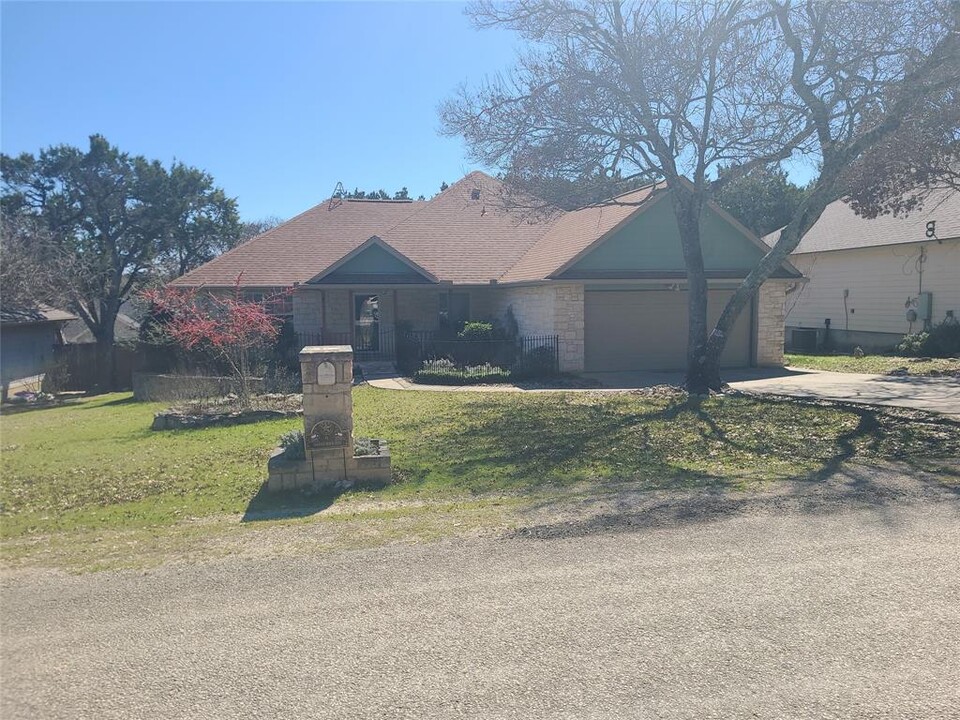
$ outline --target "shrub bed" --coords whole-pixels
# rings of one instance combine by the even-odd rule
[[[928,331],[906,335],[903,340],[896,348],[905,355],[945,358],[960,356],[960,324],[944,322],[934,326]]]
[[[425,384],[458,385],[507,383],[514,381],[514,375],[510,370],[487,363],[479,365],[471,365],[459,367],[449,360],[442,360],[425,361],[420,369],[413,375],[414,383]]]
[[[238,396],[230,395],[220,398],[195,400],[169,408],[156,414],[151,426],[153,430],[195,429],[214,426],[224,426],[253,423],[296,416],[302,414],[302,395],[269,394],[254,396],[248,404],[243,404]]]

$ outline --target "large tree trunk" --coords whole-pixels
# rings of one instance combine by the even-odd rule
[[[96,391],[102,393],[114,390],[115,370],[115,355],[114,351],[116,318],[119,312],[118,303],[114,302],[100,303],[100,311],[97,324],[91,329],[96,340],[97,372]]]
[[[708,352],[707,319],[708,289],[700,239],[700,215],[703,201],[693,193],[683,190],[675,190],[671,195],[687,271],[688,295],[688,336],[685,385],[690,394],[708,394],[711,389],[720,390],[719,364]]]
[[[728,302],[708,338],[705,355],[705,364],[719,367],[719,359],[733,326],[740,314],[758,291],[762,284],[777,271],[797,246],[803,236],[821,216],[827,205],[834,200],[833,180],[835,172],[828,175],[825,170],[822,176],[829,179],[822,187],[817,189],[797,210],[791,222],[782,229],[779,240],[746,277]],[[719,389],[719,370],[717,370],[718,387],[714,389]]]

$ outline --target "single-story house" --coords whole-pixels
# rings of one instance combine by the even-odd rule
[[[274,309],[291,318],[303,341],[352,344],[359,358],[393,353],[392,335],[399,328],[428,332],[454,327],[466,320],[490,319],[505,322],[511,313],[521,336],[558,336],[560,369],[564,372],[683,368],[687,337],[686,272],[667,186],[655,183],[605,203],[543,217],[503,208],[501,183],[488,175],[475,171],[429,201],[408,201],[331,199],[228,252],[173,282],[174,286],[229,290],[238,281],[246,294],[255,299],[292,286],[293,292]],[[801,280],[800,273],[786,262],[762,287],[752,305],[739,319],[721,360],[725,366],[782,365],[785,290]],[[767,250],[762,241],[718,207],[710,205],[702,218],[704,259],[709,280],[710,315],[715,318],[746,273]]]
[[[921,209],[901,218],[887,215],[870,220],[859,216],[842,200],[831,204],[801,241],[790,260],[810,280],[788,296],[786,304],[787,346],[807,349],[823,345],[827,336],[835,348],[848,349],[858,345],[867,350],[888,350],[896,346],[903,336],[960,315],[960,191],[943,189],[928,197]],[[776,239],[776,233],[764,239],[772,244]]]
[[[33,308],[0,308],[0,378],[3,400],[21,391],[36,392],[40,390],[44,375],[55,363],[55,347],[63,343],[61,331],[65,324],[78,318],[74,315],[65,311],[44,306]]]

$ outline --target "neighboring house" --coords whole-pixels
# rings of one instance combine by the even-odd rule
[[[114,339],[116,343],[124,344],[136,342],[139,337],[140,323],[125,314],[121,313],[116,316],[114,327]],[[83,320],[78,318],[67,323],[62,332],[64,343],[70,345],[97,343],[92,332]]]
[[[654,184],[619,197],[616,203],[592,206],[535,220],[520,212],[502,210],[500,182],[476,171],[427,202],[330,200],[251,240],[175,281],[173,285],[227,291],[238,281],[247,296],[258,297],[293,286],[292,296],[276,310],[290,317],[304,342],[351,343],[359,358],[392,355],[397,328],[423,332],[447,332],[469,318],[505,321],[511,311],[522,336],[558,336],[560,369],[564,372],[683,368],[686,360],[687,320],[686,272],[668,188]],[[802,277],[787,263],[762,288],[733,331],[721,362],[726,366],[782,365],[784,290]],[[739,282],[767,249],[757,238],[718,207],[710,205],[702,217],[704,259],[709,280],[710,317],[715,319]]]
[[[0,309],[0,380],[2,384],[2,396],[4,400],[22,390],[39,391],[44,375],[55,363],[54,347],[62,344],[61,331],[64,324],[77,318],[70,313],[43,306],[33,309]]]
[[[923,208],[904,217],[883,216],[870,220],[858,216],[841,200],[830,204],[790,257],[792,262],[810,280],[788,296],[786,306],[787,344],[797,348],[823,347],[826,337],[835,348],[848,349],[858,345],[867,350],[890,350],[908,333],[960,316],[960,191],[940,191],[926,199]],[[764,239],[769,243],[775,242],[778,232]],[[830,329],[828,337],[825,332],[828,320]]]
[[[121,305],[114,324],[114,338],[116,344],[131,344],[139,341],[140,324],[144,311],[143,302],[135,298],[125,300]],[[89,344],[96,343],[96,339],[86,323],[80,318],[76,318],[65,325],[62,331],[63,342],[68,345]]]

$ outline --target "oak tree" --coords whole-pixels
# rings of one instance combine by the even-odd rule
[[[590,179],[628,182],[666,180],[680,235],[689,292],[686,387],[699,394],[720,387],[719,358],[736,318],[762,284],[783,262],[831,201],[846,196],[863,213],[907,210],[922,201],[922,193],[908,192],[947,181],[956,174],[960,120],[960,4],[952,0],[824,1],[679,0],[675,2],[598,0],[520,0],[505,5],[482,0],[467,9],[477,26],[513,29],[529,42],[513,69],[443,103],[440,112],[443,132],[463,137],[476,161],[500,168],[508,180],[541,189],[558,177],[577,186]],[[798,156],[814,162],[819,170],[769,252],[750,270],[712,328],[707,324],[707,282],[700,239],[701,213],[724,184]]]

